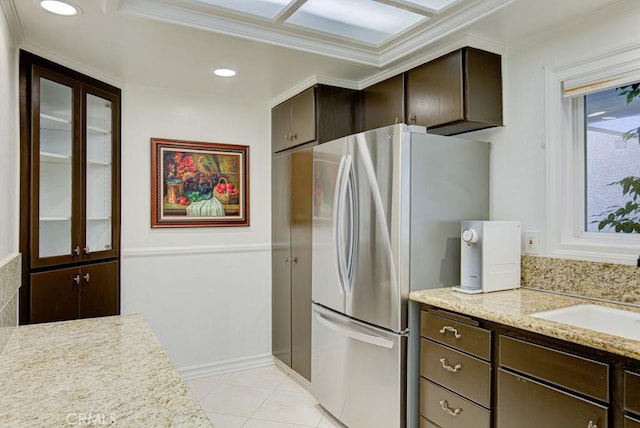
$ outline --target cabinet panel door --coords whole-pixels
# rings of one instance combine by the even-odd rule
[[[490,428],[490,411],[481,407],[466,399],[454,393],[422,378],[420,380],[420,412],[422,416],[427,418],[442,428]],[[520,425],[516,424],[509,427],[511,428],[520,427]]]
[[[277,152],[287,148],[288,148],[291,129],[291,105],[290,101],[286,101],[272,108],[271,115],[271,132],[272,152]]]
[[[581,427],[586,427],[595,425],[599,428],[606,428],[608,423],[608,415],[607,408],[585,400],[529,379],[517,376],[499,368],[498,376],[497,397],[497,428]]]
[[[82,234],[81,240],[84,259],[94,260],[117,256],[119,245],[119,174],[117,174],[119,157],[119,98],[115,95],[87,85],[83,85],[84,110],[83,115],[83,128],[85,143],[83,157],[83,187],[81,192],[83,197]]]
[[[119,282],[118,261],[100,263],[83,267],[81,273],[80,300],[80,307],[79,318],[85,318],[115,315],[119,314]]]
[[[640,414],[640,374],[628,371],[625,371],[624,376],[624,409],[628,411]]]
[[[291,174],[291,304],[292,321],[291,330],[292,368],[307,379],[311,381],[311,263],[312,259],[311,254],[313,195],[313,152],[311,148],[292,153]]]
[[[364,111],[364,131],[398,123],[404,122],[404,74],[400,74],[366,88],[362,92],[362,103]]]
[[[297,95],[291,99],[291,141],[289,145],[291,147],[307,143],[316,140],[316,88],[312,87]]]
[[[80,162],[80,136],[78,132],[80,95],[80,86],[78,82],[34,65],[32,87],[32,137],[30,150],[31,164],[30,194],[31,202],[31,267],[49,266],[77,261],[81,255],[80,232],[80,219],[81,201],[78,182],[81,183]]]
[[[57,321],[73,319],[77,318],[79,313],[79,296],[80,268],[66,268],[31,274],[30,279],[30,319],[33,323]]]
[[[464,119],[463,90],[462,51],[458,50],[411,70],[407,74],[407,123],[421,125],[428,128]]]
[[[290,229],[291,217],[291,208],[290,204],[291,192],[291,154],[273,155],[272,162],[272,351],[273,355],[289,366],[291,366],[291,266],[290,262],[291,252],[291,233]]]

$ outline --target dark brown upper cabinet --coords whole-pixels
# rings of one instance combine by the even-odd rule
[[[32,322],[30,312],[32,305],[37,303],[41,321],[52,320],[41,310],[44,303],[56,309],[51,314],[57,320],[63,314],[80,313],[72,308],[62,308],[70,301],[63,292],[52,291],[60,288],[60,275],[47,275],[48,271],[86,266],[98,262],[118,262],[120,254],[120,101],[121,93],[119,89],[22,50],[20,56],[21,181],[20,249],[23,255],[23,286],[21,290],[20,323]],[[116,269],[108,269],[95,276],[91,284],[84,284],[85,296],[93,295],[87,288],[94,284],[108,284],[112,289],[110,296],[119,295],[119,277]],[[91,312],[111,315],[116,312],[111,301],[108,310],[97,310]],[[34,289],[30,280],[35,273],[47,281],[40,281]],[[99,306],[101,302],[91,302],[84,306]]]
[[[272,152],[278,152],[314,141],[320,143],[351,134],[358,131],[358,91],[349,89],[318,84],[283,102],[272,109],[272,125],[271,130]]]
[[[404,74],[399,74],[368,87],[361,91],[362,108],[363,115],[364,129],[368,130],[404,122],[405,113],[404,98],[405,89],[404,86]]]
[[[502,97],[501,56],[496,54],[469,47],[465,47],[438,58],[406,72],[406,96],[407,112],[406,123],[426,126],[429,133],[444,135],[452,135],[502,125]]]

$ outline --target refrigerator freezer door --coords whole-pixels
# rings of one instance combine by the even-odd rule
[[[350,428],[399,428],[405,425],[405,406],[404,397],[406,372],[404,364],[406,337],[369,326],[314,304],[312,324],[312,392],[322,406]]]

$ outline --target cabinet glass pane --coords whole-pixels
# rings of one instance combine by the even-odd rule
[[[40,167],[39,176],[39,258],[70,254],[72,246],[72,192],[73,122],[72,115],[73,101],[72,88],[45,78],[40,78],[40,96],[39,163]]]
[[[86,171],[87,177],[86,200],[86,244],[89,251],[100,251],[112,249],[112,207],[111,203],[112,185],[112,105],[111,101],[88,93],[86,101],[87,112],[86,147]]]

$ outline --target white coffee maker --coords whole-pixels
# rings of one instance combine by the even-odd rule
[[[517,221],[461,221],[461,282],[460,286],[453,287],[454,290],[471,294],[519,288],[521,281],[521,223]]]

